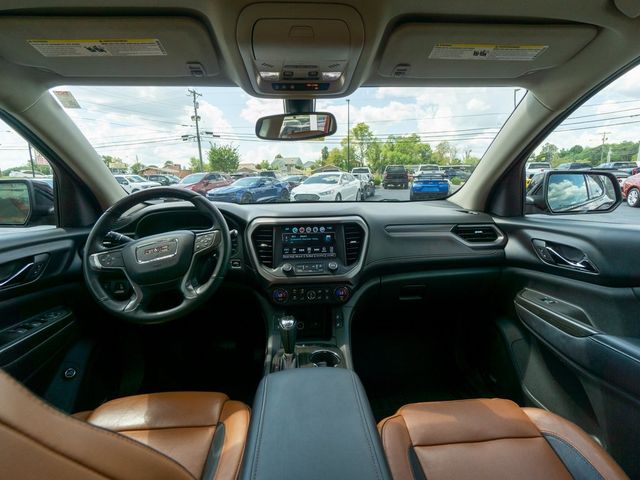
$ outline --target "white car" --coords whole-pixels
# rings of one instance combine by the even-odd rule
[[[316,201],[345,201],[343,200],[358,201],[361,197],[361,182],[352,175],[344,172],[325,172],[315,174],[306,179],[302,184],[292,190],[291,195],[291,201],[301,201],[305,202]]]
[[[436,164],[420,164],[415,171],[415,176],[417,176],[421,173],[428,173],[438,172],[442,171],[440,165]]]
[[[551,169],[550,163],[546,162],[532,162],[527,164],[526,163],[525,172],[526,178],[529,179],[538,173],[542,173],[546,171]]]
[[[127,193],[133,193],[145,189],[162,185],[158,182],[148,181],[137,175],[114,175],[115,178]]]

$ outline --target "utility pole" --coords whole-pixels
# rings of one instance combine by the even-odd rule
[[[604,154],[604,146],[605,142],[607,139],[606,135],[610,133],[611,132],[602,132],[602,143],[601,150],[600,163],[602,163]]]
[[[346,99],[347,105],[347,112],[348,116],[347,125],[348,130],[347,135],[347,161],[346,163],[347,167],[347,171],[349,171],[350,161],[350,99]]]
[[[200,171],[204,171],[202,153],[200,133],[199,129],[199,125],[198,106],[197,97],[203,96],[194,89],[190,89],[188,90],[190,97],[191,95],[193,99],[194,115],[190,118],[195,121],[197,142],[198,146],[199,160]]]
[[[35,170],[34,161],[32,153],[32,148],[30,143],[28,143],[28,148],[30,160],[31,169],[32,171],[32,178],[35,178]]]

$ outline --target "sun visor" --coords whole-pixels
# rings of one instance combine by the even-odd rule
[[[200,21],[187,17],[2,17],[0,21],[0,56],[15,64],[49,70],[63,77],[98,78],[211,77],[220,74],[220,67],[210,35]]]
[[[384,49],[378,69],[379,74],[386,77],[428,79],[512,79],[541,70],[553,68],[566,62],[596,37],[597,28],[586,25],[536,25],[440,24],[409,23],[401,25],[392,32]]]

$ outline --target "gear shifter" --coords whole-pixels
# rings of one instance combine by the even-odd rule
[[[291,315],[281,316],[278,322],[278,325],[280,329],[281,340],[282,346],[284,351],[280,361],[280,370],[291,368],[295,368],[297,365],[297,360],[295,351],[297,332],[297,320]]]

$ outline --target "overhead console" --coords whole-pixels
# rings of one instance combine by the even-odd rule
[[[598,29],[590,25],[523,25],[511,24],[407,23],[400,25],[392,31],[382,54],[377,73],[384,77],[415,79],[512,79],[564,64],[594,39]]]
[[[293,92],[298,97],[340,94],[348,88],[362,51],[364,40],[364,29],[361,17],[352,7],[340,5],[269,3],[250,5],[242,11],[238,21],[237,40],[241,55],[255,92],[261,96],[280,96]]]

